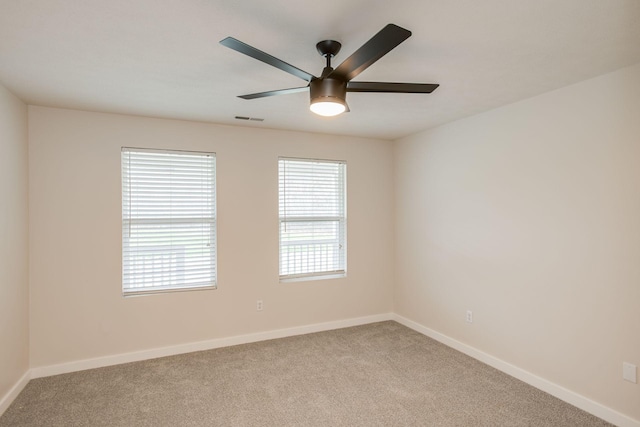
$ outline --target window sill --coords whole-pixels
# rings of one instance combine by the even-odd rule
[[[281,276],[279,280],[280,283],[300,282],[307,281],[344,278],[346,277],[346,272],[342,273],[325,274],[309,276]]]
[[[140,290],[132,291],[123,291],[123,298],[133,297],[165,293],[185,292],[190,291],[194,291],[213,290],[217,289],[217,285],[208,285],[210,286],[189,287],[181,288],[159,289]]]

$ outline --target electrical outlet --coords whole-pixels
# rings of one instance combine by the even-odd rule
[[[467,323],[473,323],[473,314],[471,310],[467,310],[466,313],[466,317],[465,319]]]
[[[637,383],[637,366],[627,362],[623,362],[623,379],[627,381],[629,381],[633,383]]]
[[[262,311],[264,307],[263,302],[262,300],[257,300],[257,302],[256,307],[257,311]]]

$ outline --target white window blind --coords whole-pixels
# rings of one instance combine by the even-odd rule
[[[122,219],[123,293],[127,295],[133,294],[199,288],[216,288],[216,216],[215,153],[204,153],[123,148],[121,156],[122,168]]]
[[[331,276],[344,276],[346,272],[346,162],[301,159],[279,158],[279,208],[280,230],[280,278],[285,280],[289,279],[316,278]]]

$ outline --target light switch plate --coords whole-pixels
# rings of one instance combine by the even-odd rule
[[[637,383],[637,369],[636,365],[630,364],[632,363],[623,362],[623,379],[629,381],[633,383]]]

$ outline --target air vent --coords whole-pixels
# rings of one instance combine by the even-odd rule
[[[235,119],[240,120],[257,121],[261,122],[265,120],[262,118],[258,118],[242,116],[235,116]]]

